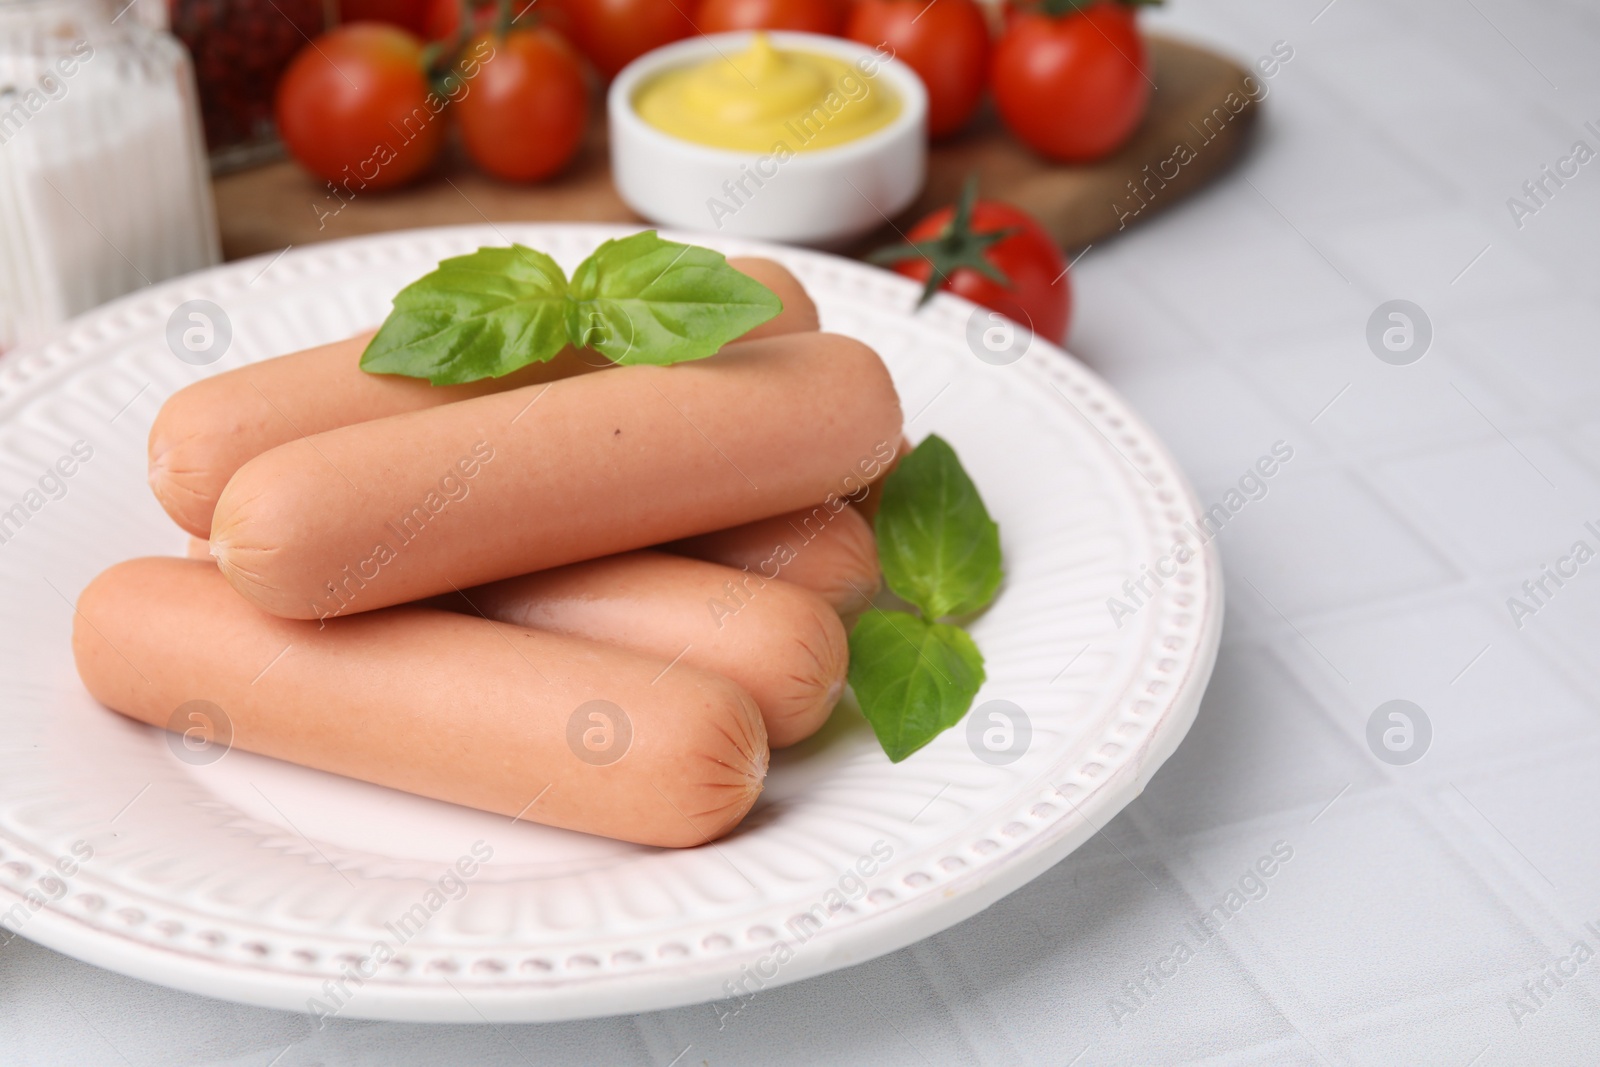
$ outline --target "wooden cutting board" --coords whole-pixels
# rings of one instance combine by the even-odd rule
[[[1067,250],[1080,248],[1165,210],[1221,173],[1243,153],[1260,111],[1244,87],[1248,71],[1214,52],[1154,34],[1149,39],[1154,91],[1148,115],[1139,132],[1117,154],[1090,165],[1066,166],[1043,161],[1006,133],[992,113],[983,114],[966,133],[932,147],[926,190],[895,224],[903,230],[928,211],[953,201],[969,172],[979,174],[983,196],[1010,201],[1036,216]],[[361,194],[342,204],[327,187],[287,160],[216,178],[214,187],[225,258],[234,259],[318,241],[421,226],[510,221],[643,222],[619,198],[610,179],[603,122],[595,124],[575,164],[558,179],[536,185],[511,185],[482,176],[460,159],[449,160],[436,177],[400,191]],[[860,252],[898,239],[895,231],[888,226],[860,243]]]

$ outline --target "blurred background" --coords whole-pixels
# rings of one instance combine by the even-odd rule
[[[947,220],[925,221],[973,181],[980,197],[1011,208],[975,225],[980,234],[1034,221],[1066,259],[1016,241],[993,251],[994,261],[1046,272],[1042,293],[983,294],[972,271],[946,285],[1025,322],[1042,310],[1041,333],[1061,341],[1071,311],[1067,263],[1094,240],[1155,217],[1229,167],[1248,144],[1259,106],[1295,49],[1281,39],[1257,56],[1230,56],[1138,30],[1139,2],[938,0],[187,0],[8,0],[0,6],[0,203],[8,245],[0,281],[0,349],[41,341],[68,318],[140,286],[218,262],[397,228],[492,220],[641,221],[732,235],[801,240],[857,255],[929,236]],[[606,87],[627,64],[694,37],[761,29],[808,32],[851,41],[908,65],[929,89],[924,141],[868,171],[861,203],[806,208],[788,227],[765,226],[750,213],[658,210],[645,182],[611,172],[617,142]],[[725,59],[747,47],[738,37],[711,47]],[[741,194],[705,190],[732,210]],[[864,213],[869,225],[826,217]],[[897,171],[893,191],[871,185]],[[926,265],[901,264],[906,273],[928,276]]]

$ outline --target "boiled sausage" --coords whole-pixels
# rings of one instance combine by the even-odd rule
[[[843,691],[848,660],[847,638],[838,616],[820,596],[796,585],[762,578],[758,574],[660,552],[638,551],[534,573],[440,598],[440,602],[459,610],[534,629],[549,630],[621,646],[669,663],[701,668],[728,677],[751,695],[761,711],[771,747],[784,747],[809,737],[824,723]]]
[[[404,607],[319,624],[265,616],[238,597],[209,563],[171,558],[145,558],[118,564],[94,579],[79,599],[72,644],[80,676],[94,698],[126,716],[164,728],[231,724],[231,746],[358,779],[524,820],[651,845],[690,846],[717,838],[741,821],[761,790],[767,759],[766,735],[758,709],[744,690],[716,674],[589,641],[435,609]]]
[[[865,610],[882,585],[874,530],[855,508],[836,500],[837,511],[825,504],[663,545],[667,551],[740,569],[761,578],[777,578],[820,594],[843,617],[850,618]]]
[[[463,399],[560,379],[612,365],[597,351],[565,349],[550,362],[530,365],[503,377],[454,386],[434,386],[421,379],[367,373],[359,368],[360,357],[371,337],[367,334],[244,366],[189,385],[169,398],[158,414],[148,441],[149,485],[168,514],[192,536],[209,537],[216,502],[228,480],[246,461],[279,444],[353,423],[428,408]],[[817,309],[793,275],[772,260],[736,257],[728,263],[772,289],[784,304],[780,314],[745,335],[747,340],[817,329]]]
[[[707,359],[668,367],[629,366],[344,427],[278,446],[243,465],[224,490],[213,523],[210,546],[225,576],[244,597],[266,611],[289,618],[323,618],[384,607],[517,575],[739,525],[844,494],[900,440],[901,409],[886,368],[871,349],[847,337],[809,332],[741,343]]]

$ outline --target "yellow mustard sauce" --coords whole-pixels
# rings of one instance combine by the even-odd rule
[[[757,34],[744,52],[661,73],[640,86],[632,102],[641,119],[657,129],[689,142],[727,150],[785,154],[834,147],[861,138],[890,124],[901,111],[901,102],[891,88],[858,65],[829,55],[775,48],[765,34]]]

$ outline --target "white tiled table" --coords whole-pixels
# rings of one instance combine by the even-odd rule
[[[99,971],[19,940],[0,952],[0,1064],[739,1064],[1401,1064],[1600,1064],[1600,954],[1536,1002],[1522,987],[1580,939],[1599,954],[1600,818],[1600,560],[1587,565],[1518,630],[1505,601],[1580,538],[1600,510],[1600,163],[1591,162],[1518,230],[1505,202],[1581,138],[1600,151],[1600,45],[1600,5],[1590,0],[1213,0],[1181,0],[1148,20],[1250,59],[1286,40],[1295,56],[1274,79],[1255,156],[1219,187],[1081,260],[1072,348],[1120,388],[1168,440],[1209,503],[1281,439],[1295,456],[1221,533],[1231,598],[1221,659],[1200,719],[1179,753],[1105,835],[1020,892],[945,934],[856,969],[764,993],[720,1031],[709,1007],[550,1027],[439,1027],[337,1021],[319,1033],[307,1018],[207,1001]],[[1382,301],[1413,300],[1433,321],[1434,344],[1421,363],[1390,367],[1367,350],[1365,321]],[[1413,700],[1433,722],[1432,745],[1420,763],[1391,767],[1368,751],[1365,723],[1380,703]],[[1210,936],[1194,923],[1278,843],[1293,854]],[[1143,975],[1182,941],[1193,951],[1157,983]]]

